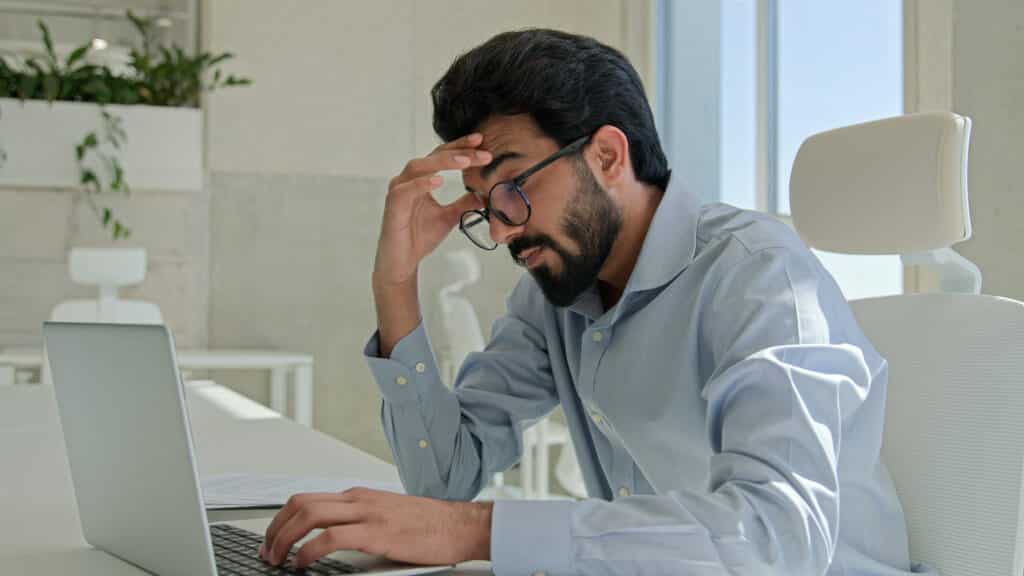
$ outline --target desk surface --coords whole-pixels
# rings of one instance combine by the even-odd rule
[[[0,557],[4,574],[140,575],[145,573],[88,546],[83,540],[54,397],[50,388],[41,386],[0,387],[0,455],[4,464],[0,473],[0,510],[5,511],[0,526]],[[201,475],[235,472],[297,474],[314,476],[360,477],[369,481],[398,482],[397,472],[394,466],[312,429],[301,426],[234,392],[210,382],[197,382],[187,385],[189,412]],[[263,516],[259,522],[268,523],[273,511],[222,512],[210,513],[210,521]],[[456,574],[490,574],[486,563],[473,563],[452,572]]]

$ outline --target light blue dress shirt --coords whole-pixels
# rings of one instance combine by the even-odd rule
[[[364,350],[383,397],[382,422],[408,493],[452,500],[472,500],[492,476],[520,460],[522,429],[561,405],[591,498],[583,501],[497,501],[492,514],[492,565],[496,574],[634,574],[791,576],[850,575],[894,576],[927,569],[911,565],[903,512],[880,456],[888,366],[862,333],[836,283],[792,230],[769,216],[722,205],[698,207],[685,189],[673,180],[660,203],[620,302],[606,311],[594,287],[567,309],[551,305],[527,273],[508,297],[508,314],[496,321],[486,351],[470,355],[458,373],[454,391],[442,385],[423,325],[397,343],[389,359],[379,358],[377,335]]]

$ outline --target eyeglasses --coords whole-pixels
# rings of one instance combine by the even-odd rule
[[[580,150],[590,139],[589,135],[575,140],[550,156],[521,173],[513,179],[497,183],[490,190],[485,199],[485,205],[483,209],[470,210],[463,213],[460,220],[460,230],[479,248],[490,251],[495,250],[498,245],[490,235],[489,219],[492,214],[507,226],[522,226],[528,221],[532,213],[531,205],[522,188],[528,178],[557,160]]]

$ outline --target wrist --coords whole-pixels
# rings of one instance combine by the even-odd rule
[[[415,291],[417,287],[418,267],[408,276],[401,278],[395,278],[374,270],[371,276],[371,284],[375,295],[383,295],[407,292],[411,290]]]
[[[493,502],[471,502],[460,504],[465,508],[464,522],[460,524],[468,530],[463,541],[470,543],[466,560],[490,560],[491,535]]]

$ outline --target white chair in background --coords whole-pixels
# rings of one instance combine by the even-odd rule
[[[163,324],[163,318],[158,305],[145,301],[120,299],[118,293],[120,288],[141,283],[145,277],[147,266],[146,251],[141,248],[112,249],[108,248],[71,248],[68,257],[70,279],[77,284],[97,287],[98,295],[97,299],[71,300],[59,303],[53,310],[50,317],[51,321],[150,324]]]
[[[95,322],[125,324],[163,324],[163,318],[158,306],[150,302],[120,299],[118,293],[120,288],[141,283],[145,277],[147,265],[146,251],[141,248],[71,248],[68,257],[70,278],[77,284],[97,287],[99,296],[95,299],[78,299],[61,302],[51,311],[50,320],[60,322]],[[39,380],[46,385],[51,385],[49,366],[44,348]]]
[[[448,342],[448,352],[443,371],[447,383],[453,382],[456,372],[470,353],[483,350],[486,344],[475,308],[465,294],[464,290],[480,280],[480,264],[475,254],[467,249],[459,249],[444,254],[445,259],[452,282],[441,289],[439,295],[442,319]],[[578,488],[574,481],[573,468],[579,478],[578,484],[582,487],[582,480],[565,425],[544,418],[536,424],[524,431],[523,452],[520,464],[521,490],[505,485],[504,473],[495,474],[492,484],[484,493],[485,497],[507,497],[545,498],[550,495],[549,478],[549,451],[553,446],[563,446],[555,476],[572,495]]]
[[[882,456],[892,476],[905,511],[912,558],[935,567],[943,576],[1020,575],[1024,569],[1024,490],[1024,303],[981,294],[980,270],[950,248],[971,236],[967,188],[967,164],[971,120],[951,113],[923,113],[850,126],[812,136],[803,143],[793,164],[790,189],[794,225],[810,246],[850,254],[900,254],[906,264],[930,266],[938,275],[942,293],[887,296],[850,302],[861,328],[890,365]]]

